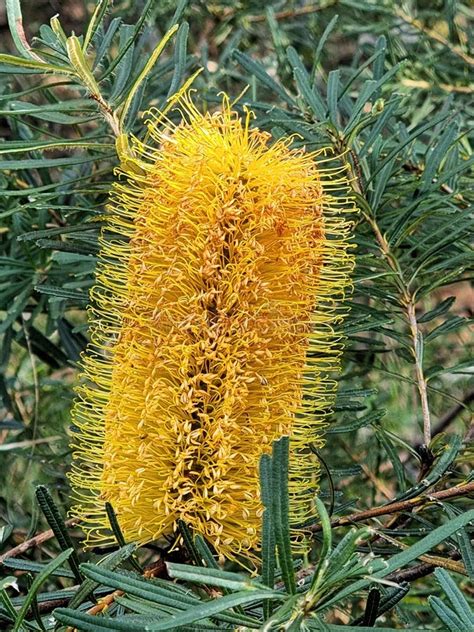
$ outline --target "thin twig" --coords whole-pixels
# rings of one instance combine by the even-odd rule
[[[424,374],[422,362],[422,354],[419,350],[420,342],[421,338],[416,317],[414,300],[410,297],[406,303],[406,307],[412,336],[417,384],[421,404],[423,420],[423,430],[424,442],[427,447],[431,441],[431,419],[428,401],[426,380]]]
[[[413,498],[408,500],[396,502],[355,513],[335,519],[331,521],[331,526],[336,527],[345,526],[364,521],[383,515],[388,515],[405,511],[409,511],[418,506],[430,503],[436,501],[440,501],[461,496],[466,496],[474,492],[474,482],[463,484],[452,488]],[[321,524],[310,525],[309,530],[315,533],[322,530]]]
[[[125,591],[119,590],[115,590],[113,593],[109,594],[98,600],[98,603],[91,607],[87,612],[88,614],[95,615],[102,613],[109,608],[111,604],[115,601],[116,597],[123,596]]]
[[[439,566],[431,563],[423,562],[409,568],[394,572],[386,577],[386,579],[399,584],[405,582],[411,582],[431,574]],[[454,551],[449,554],[450,559],[458,560],[462,558],[458,551]]]
[[[49,529],[25,541],[1,555],[0,558],[0,565],[7,559],[11,557],[15,557],[24,553],[28,550],[45,542],[54,537],[53,529]],[[79,521],[77,518],[65,520],[65,526],[70,527],[75,526]]]
[[[469,411],[468,405],[474,401],[474,388],[465,394],[462,400],[458,402],[443,415],[435,426],[432,431],[432,436],[434,437],[443,432],[444,432],[462,411]],[[464,441],[468,446],[471,440],[472,429],[469,429],[465,438]],[[415,450],[419,451],[423,445],[418,444],[414,446]],[[410,454],[405,461],[406,463],[410,458]]]
[[[90,93],[90,98],[94,100],[99,106],[102,114],[112,130],[115,137],[118,137],[121,133],[120,125],[116,113],[112,109],[105,99],[100,94]]]
[[[445,430],[449,425],[462,411],[466,409],[469,404],[474,400],[474,388],[473,390],[468,391],[464,397],[461,402],[458,403],[449,410],[440,418],[438,423],[433,430],[433,436],[439,434]]]
[[[283,10],[275,13],[274,15],[275,19],[280,20],[316,13],[329,8],[337,4],[338,0],[334,0],[323,5],[319,4],[315,5],[310,5],[290,10]],[[250,22],[262,22],[266,20],[267,16],[263,14],[251,15],[245,17]]]
[[[406,23],[415,28],[431,39],[441,44],[450,50],[455,55],[462,59],[466,63],[471,66],[474,66],[474,57],[472,57],[466,53],[459,47],[454,45],[445,38],[438,32],[427,27],[419,20],[413,18],[402,10],[397,8],[394,13]]]
[[[433,84],[425,80],[413,80],[406,78],[402,78],[399,82],[403,85],[410,88],[417,88],[423,90],[427,90],[431,91],[437,88],[450,93],[471,94],[474,90],[474,84],[466,85],[459,85],[440,83]]]
[[[415,312],[415,298],[410,292],[399,266],[395,258],[392,254],[388,243],[374,218],[365,213],[364,214],[365,219],[369,222],[381,250],[386,259],[389,266],[396,275],[396,278],[402,294],[402,298],[406,309],[408,321],[412,338],[412,348],[415,361],[416,381],[421,403],[423,422],[423,434],[425,446],[428,446],[431,440],[431,420],[427,392],[427,385],[423,370],[422,359],[422,353],[420,353],[420,334]]]
[[[68,597],[60,598],[43,602],[38,603],[38,609],[41,614],[46,614],[59,607],[67,606],[70,601],[71,601],[72,597]]]
[[[450,558],[439,556],[423,554],[418,556],[418,559],[426,563],[432,564],[437,567],[441,567],[446,569],[464,575],[468,575],[463,564]],[[409,545],[405,544],[386,534],[378,532],[378,536],[383,539],[399,548],[405,550],[409,548]]]

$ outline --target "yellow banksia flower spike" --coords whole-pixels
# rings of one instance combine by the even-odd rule
[[[349,285],[353,259],[349,246],[351,224],[344,212],[352,207],[345,169],[324,169],[324,155],[291,148],[291,138],[272,142],[269,134],[250,127],[250,112],[242,119],[232,109],[226,96],[219,112],[200,114],[187,94],[177,101],[183,121],[177,126],[159,114],[149,113],[146,143],[130,139],[133,156],[123,160],[113,192],[107,225],[102,234],[96,283],[91,294],[91,344],[82,361],[82,378],[74,408],[74,459],[70,476],[75,504],[71,514],[82,519],[88,545],[112,543],[104,502],[111,502],[126,539],[144,543],[174,533],[179,518],[211,542],[220,554],[231,559],[258,551],[262,508],[259,492],[259,459],[280,435],[290,435],[290,506],[292,525],[302,524],[310,516],[319,473],[309,445],[322,446],[322,432],[336,386],[329,375],[337,368],[341,351],[340,304]]]

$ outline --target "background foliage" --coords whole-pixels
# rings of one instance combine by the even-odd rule
[[[397,628],[467,630],[474,627],[467,582],[474,572],[470,535],[469,496],[472,492],[469,405],[473,397],[468,321],[472,313],[472,154],[471,150],[473,41],[470,4],[451,0],[405,2],[340,0],[321,2],[166,2],[61,2],[59,18],[49,2],[25,3],[23,21],[18,0],[6,0],[13,38],[9,38],[4,19],[0,60],[0,169],[1,263],[0,274],[1,398],[0,445],[2,496],[0,500],[0,549],[5,579],[0,580],[0,628],[20,630],[64,629],[68,624],[82,630],[207,629],[317,630]],[[85,307],[93,277],[98,235],[117,158],[116,137],[121,132],[142,133],[141,113],[151,106],[159,107],[200,66],[204,69],[194,84],[210,108],[223,88],[235,99],[237,109],[249,104],[257,114],[256,124],[278,136],[295,132],[308,148],[334,146],[351,171],[353,191],[361,210],[356,230],[357,264],[351,312],[346,325],[347,344],[337,403],[321,457],[325,472],[318,516],[314,516],[314,549],[305,561],[291,559],[285,521],[285,441],[275,444],[273,456],[262,460],[262,486],[266,501],[262,575],[251,579],[232,568],[218,569],[211,547],[181,526],[186,547],[173,553],[152,545],[137,552],[118,537],[117,551],[80,553],[80,530],[66,529],[69,408],[78,357],[87,342]],[[179,26],[160,55],[160,41],[174,24]],[[50,524],[55,536],[28,540]]]

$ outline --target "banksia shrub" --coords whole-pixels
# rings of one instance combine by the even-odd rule
[[[130,156],[124,160],[113,192],[108,224],[102,234],[100,261],[90,309],[92,324],[91,346],[83,359],[83,376],[73,414],[76,430],[71,478],[75,499],[73,514],[82,518],[89,544],[111,542],[104,502],[111,502],[126,538],[144,543],[174,533],[179,518],[212,542],[218,552],[229,558],[258,549],[262,508],[259,494],[258,469],[260,456],[271,449],[272,441],[282,435],[290,435],[290,507],[293,526],[301,525],[312,513],[318,468],[309,446],[321,446],[324,423],[335,387],[329,374],[337,368],[341,337],[337,330],[343,314],[338,307],[348,283],[352,262],[348,247],[350,228],[340,209],[347,206],[345,169],[323,169],[325,155],[292,148],[291,138],[272,142],[269,134],[250,127],[251,112],[242,120],[224,97],[220,112],[201,114],[187,96],[179,98],[183,121],[177,126],[159,115],[149,114],[147,144],[132,139]]]
[[[0,630],[144,631],[205,629],[226,630],[450,630],[474,630],[468,583],[474,567],[469,545],[474,521],[469,406],[473,398],[469,327],[472,310],[472,165],[468,123],[473,115],[469,69],[474,64],[468,2],[415,2],[281,2],[69,0],[54,3],[6,0],[0,42],[0,478]],[[190,85],[206,98],[207,108],[187,96]],[[337,375],[344,333],[344,371]],[[222,92],[239,96],[232,106]]]

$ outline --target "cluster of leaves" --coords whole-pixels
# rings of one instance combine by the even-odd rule
[[[15,632],[22,629],[41,630],[52,629],[57,622],[90,632],[109,630],[149,631],[168,630],[315,630],[336,632],[344,627],[350,630],[392,630],[396,628],[374,628],[375,620],[404,598],[410,588],[405,583],[383,582],[391,574],[454,535],[474,518],[474,509],[435,529],[406,550],[391,556],[388,562],[370,555],[358,555],[357,544],[376,532],[369,528],[351,529],[334,547],[330,520],[322,500],[316,500],[322,534],[322,540],[317,563],[312,568],[296,570],[293,558],[288,520],[288,437],[274,443],[272,456],[266,454],[261,461],[261,485],[264,507],[261,575],[251,577],[238,572],[222,570],[217,563],[209,546],[200,535],[193,536],[187,525],[181,523],[180,531],[193,563],[183,564],[170,562],[166,564],[167,578],[144,578],[142,570],[134,557],[135,545],[125,544],[112,510],[111,525],[121,546],[95,564],[81,564],[58,510],[46,487],[37,488],[38,501],[63,550],[49,565],[8,558],[5,563],[8,568],[38,573],[26,597],[11,600],[4,589],[2,593],[3,616],[14,624]],[[435,572],[436,579],[446,598],[447,603],[438,597],[429,597],[428,602],[434,615],[451,630],[471,629],[474,624],[474,614],[463,594],[447,572],[439,568]],[[335,625],[324,622],[324,615],[332,606],[373,585],[368,597],[363,615],[351,625]],[[77,587],[37,595],[41,586],[54,575],[77,580]],[[67,600],[69,608],[57,608],[47,622],[40,616],[40,603]],[[110,603],[106,617],[97,617],[105,603]],[[31,608],[35,621],[28,622],[24,619]],[[104,593],[112,590],[112,600],[102,601]],[[13,585],[15,578],[7,577],[2,586]],[[212,590],[215,598],[209,599]]]
[[[10,574],[1,585],[0,619],[15,629],[53,629],[64,624],[83,630],[126,629],[339,629],[339,625],[374,628],[377,619],[399,627],[464,630],[472,628],[472,615],[459,587],[474,573],[466,495],[472,488],[468,472],[470,450],[462,421],[470,399],[466,317],[445,285],[468,281],[473,259],[469,239],[472,222],[470,179],[472,173],[471,142],[467,133],[474,110],[469,99],[471,58],[468,25],[473,10],[458,2],[414,3],[409,13],[395,1],[345,0],[317,4],[269,2],[263,12],[260,2],[160,3],[148,0],[136,16],[126,4],[98,1],[81,36],[68,35],[57,16],[41,26],[30,47],[24,32],[19,0],[6,0],[15,54],[0,54],[0,114],[7,138],[0,146],[1,187],[0,392],[3,402],[2,471],[8,472],[0,536]],[[66,429],[76,363],[88,340],[85,310],[94,273],[98,236],[115,167],[125,147],[127,133],[143,134],[140,113],[151,107],[164,108],[166,101],[200,65],[204,70],[193,83],[206,103],[218,102],[220,89],[236,97],[235,108],[251,107],[257,114],[255,123],[277,137],[293,133],[306,148],[334,147],[349,171],[360,210],[356,233],[357,264],[351,313],[346,323],[347,352],[327,448],[319,455],[326,469],[322,499],[328,501],[330,518],[320,500],[314,522],[314,545],[303,567],[290,551],[286,515],[285,441],[276,443],[273,456],[262,460],[262,491],[266,503],[261,575],[253,578],[217,566],[209,545],[181,526],[186,549],[178,563],[169,562],[166,576],[146,580],[138,563],[152,562],[157,550],[126,545],[109,510],[119,546],[111,555],[91,554],[83,565],[48,491],[39,486],[37,497],[62,552],[47,565],[48,550],[32,549],[24,560],[8,554],[22,527],[31,534],[42,521],[32,497],[35,482],[47,483],[65,509],[68,494],[63,472],[68,459]],[[429,503],[432,493],[458,487],[457,501],[448,496]],[[373,516],[391,514],[390,505],[410,503],[376,524]],[[441,432],[451,421],[457,432],[447,436]],[[424,598],[439,587],[445,598]],[[17,584],[24,596],[10,597]],[[347,531],[352,521],[365,526]],[[108,609],[98,607],[104,594]]]

